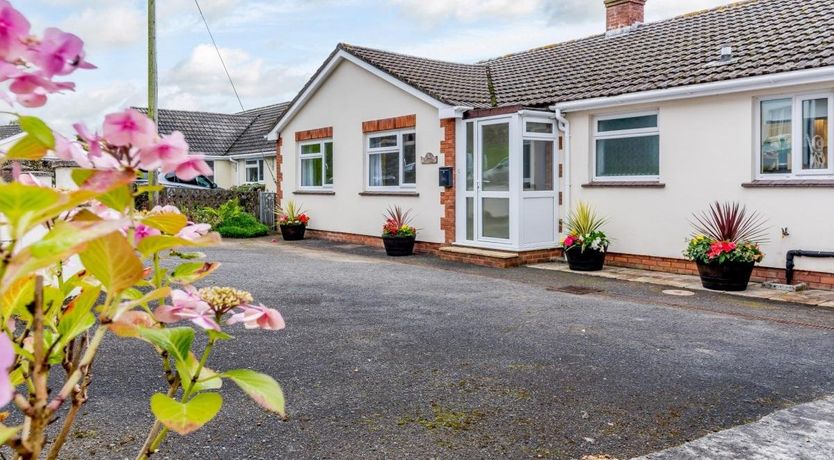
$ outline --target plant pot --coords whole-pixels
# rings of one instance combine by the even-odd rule
[[[588,248],[583,252],[580,246],[574,246],[564,251],[570,269],[576,271],[599,271],[603,269],[606,253],[607,252]]]
[[[408,256],[413,255],[416,236],[407,237],[391,236],[383,236],[382,238],[387,255],[395,257]]]
[[[303,240],[306,230],[306,226],[302,224],[281,224],[280,227],[281,233],[283,240],[288,241],[294,241]]]
[[[721,291],[743,291],[747,289],[755,263],[753,262],[729,262],[721,264],[717,263],[705,263],[698,261],[697,265],[703,287],[707,289]]]

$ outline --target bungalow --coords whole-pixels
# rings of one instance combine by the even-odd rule
[[[179,131],[183,133],[192,153],[203,154],[214,172],[214,180],[222,189],[248,184],[262,184],[267,191],[276,191],[276,181],[274,176],[276,151],[274,142],[267,141],[265,137],[288,106],[287,102],[230,114],[160,109],[158,115],[159,132],[163,134]],[[144,114],[148,110],[139,108]]]
[[[771,228],[765,259],[756,278],[783,278],[787,250],[834,250],[834,165],[832,139],[834,107],[834,3],[830,0],[750,0],[643,25],[645,0],[605,0],[608,32],[593,37],[551,45],[474,64],[450,63],[340,43],[281,116],[268,138],[277,143],[276,191],[280,199],[300,199],[313,215],[310,231],[316,237],[378,245],[382,211],[393,203],[415,210],[421,250],[437,251],[444,258],[500,266],[548,260],[557,255],[562,221],[577,201],[588,201],[610,220],[605,230],[612,236],[610,264],[692,273],[695,267],[680,258],[690,229],[691,214],[715,200],[737,200],[765,215]],[[834,289],[834,260],[800,260],[795,280]],[[451,171],[452,182],[438,180]]]

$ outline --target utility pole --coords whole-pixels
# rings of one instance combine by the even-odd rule
[[[156,34],[156,0],[148,0],[148,105],[148,117],[158,125],[158,82],[157,59]],[[158,184],[157,170],[151,171],[147,171],[148,183],[152,187]],[[159,205],[159,191],[152,191],[150,195],[151,207]]]

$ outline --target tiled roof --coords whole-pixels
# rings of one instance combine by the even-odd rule
[[[392,75],[404,82],[443,102],[452,105],[470,105],[476,107],[488,107],[492,105],[486,66],[477,64],[461,64],[422,58],[361,47],[340,43],[339,48]]]
[[[342,49],[443,102],[476,107],[523,105],[542,106],[560,102],[610,96],[829,66],[834,64],[834,0],[748,0],[653,23],[640,25],[623,34],[599,35],[531,50],[474,64],[455,64],[348,45],[338,45]],[[724,46],[732,46],[732,61],[719,65],[719,50]]]
[[[0,139],[5,139],[21,133],[22,131],[19,124],[13,122],[5,125],[0,125]]]
[[[267,142],[265,137],[274,125],[278,117],[286,108],[289,103],[283,103],[233,114],[160,109],[158,116],[159,130],[161,134],[169,134],[174,131],[181,131],[189,144],[191,152],[215,156],[222,156],[252,153],[261,153],[275,151],[274,142]],[[137,108],[140,112],[147,113],[146,108]]]
[[[285,113],[289,106],[289,102],[285,102],[260,108],[243,111],[235,115],[240,116],[255,117],[253,121],[231,147],[229,151],[236,155],[240,154],[261,153],[275,150],[275,141],[266,141],[265,137],[277,123],[279,118]]]

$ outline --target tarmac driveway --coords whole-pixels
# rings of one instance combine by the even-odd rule
[[[291,419],[285,423],[260,411],[233,385],[224,386],[225,409],[207,427],[182,440],[175,435],[158,458],[469,458],[502,457],[576,458],[593,453],[626,458],[674,446],[715,431],[752,421],[776,410],[832,394],[834,312],[794,306],[761,303],[702,292],[686,299],[663,296],[656,287],[529,269],[496,270],[443,263],[429,257],[389,260],[375,250],[310,241],[292,245],[265,241],[231,244],[210,251],[210,256],[224,263],[212,281],[250,290],[260,302],[281,309],[289,327],[280,333],[234,329],[235,340],[220,347],[208,365],[214,369],[250,367],[273,375],[284,385]],[[95,364],[92,393],[65,453],[67,458],[132,458],[152,420],[147,403],[150,394],[163,388],[158,359],[146,344],[110,339]],[[582,295],[554,291],[569,285],[598,290]]]

